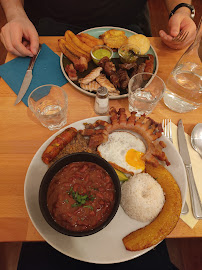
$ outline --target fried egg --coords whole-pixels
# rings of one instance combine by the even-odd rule
[[[135,174],[142,172],[145,168],[145,162],[141,158],[146,151],[145,145],[141,139],[130,133],[125,131],[117,131],[110,134],[107,142],[100,145],[97,149],[101,157],[108,161],[112,166],[121,171],[126,173]]]

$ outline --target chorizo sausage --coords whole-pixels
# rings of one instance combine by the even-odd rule
[[[42,156],[42,160],[45,164],[49,164],[59,153],[68,143],[72,141],[72,139],[76,136],[77,132],[78,131],[74,128],[70,127],[70,128],[65,129],[62,133],[57,136],[56,137],[47,147],[45,151],[43,152]]]
[[[154,65],[154,56],[152,54],[148,54],[149,58],[149,59],[145,61],[145,67],[144,72],[153,73]],[[144,80],[148,80],[150,79],[150,75],[144,75]]]

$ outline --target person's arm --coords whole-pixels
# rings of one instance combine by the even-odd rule
[[[193,40],[195,36],[196,26],[194,22],[190,17],[191,13],[190,9],[186,7],[182,7],[178,9],[177,9],[173,16],[169,19],[168,24],[168,35],[165,31],[161,30],[160,30],[159,34],[162,39],[163,42],[170,47],[176,49],[180,49],[185,47],[190,44]],[[191,4],[191,0],[179,1],[181,0],[165,0],[165,1],[167,8],[169,14],[177,5],[183,2],[184,3]],[[177,36],[178,35],[180,31],[185,31],[190,32],[184,42],[173,42],[173,37]]]
[[[165,4],[166,2],[167,9],[170,15],[171,10],[172,10],[179,4],[183,2],[184,3],[191,4],[191,0],[184,1],[176,0],[172,1],[174,0],[165,0]],[[190,11],[187,7],[183,7],[179,8],[176,12],[176,13],[178,12],[182,12],[187,13],[190,17],[191,12]]]
[[[36,29],[27,16],[24,10],[23,1],[19,0],[0,0],[1,4],[6,16],[7,22],[2,28],[0,34],[1,40],[5,47],[8,51],[19,56],[28,56],[32,57],[33,55],[37,53],[38,48],[39,44],[38,35]]]
[[[0,0],[0,2],[4,11],[8,22],[15,18],[17,16],[26,16],[26,14],[23,7],[23,1],[19,0]]]

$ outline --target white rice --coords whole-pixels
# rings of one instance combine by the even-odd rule
[[[122,192],[121,197],[121,205],[126,214],[130,217],[138,221],[145,222],[151,221],[156,218],[162,209],[165,202],[165,198],[163,190],[158,182],[147,173],[140,173],[132,177],[127,181],[122,184],[121,191]]]

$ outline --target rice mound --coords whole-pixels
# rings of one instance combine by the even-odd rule
[[[138,221],[145,222],[151,221],[156,218],[162,209],[165,202],[165,198],[163,190],[158,182],[152,177],[147,173],[140,173],[132,177],[127,181],[122,184],[121,191],[121,205],[126,214],[130,217]]]

